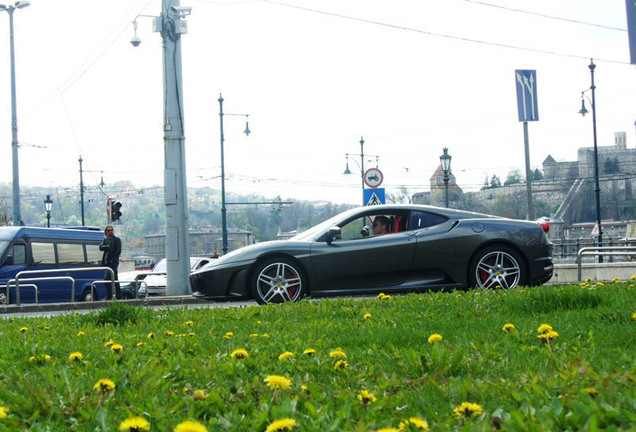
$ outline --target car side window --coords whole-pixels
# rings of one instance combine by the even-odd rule
[[[414,230],[421,229],[440,224],[448,220],[448,218],[444,216],[438,214],[420,211],[412,211],[410,219],[409,229]]]
[[[41,264],[45,264],[52,265],[56,264],[55,249],[53,243],[45,242],[31,242],[31,248],[33,257],[33,261],[35,265]]]
[[[22,244],[15,244],[13,247],[13,264],[16,265],[21,265],[26,264],[26,245]]]

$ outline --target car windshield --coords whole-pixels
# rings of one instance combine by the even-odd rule
[[[331,227],[337,225],[341,221],[349,217],[353,213],[359,209],[353,209],[339,214],[289,239],[292,241],[301,241],[312,240],[316,238],[321,234]]]
[[[163,273],[167,272],[167,262],[165,259],[161,259],[155,266],[152,271],[154,273]],[[193,270],[199,260],[199,258],[190,258],[190,269]]]

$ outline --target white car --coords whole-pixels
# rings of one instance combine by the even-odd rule
[[[138,291],[138,297],[146,297],[146,286],[148,290],[148,296],[161,296],[166,295],[167,271],[167,263],[166,259],[161,259],[153,268],[151,272],[147,273],[144,279],[145,285],[141,284]],[[199,269],[213,260],[213,258],[205,257],[190,257],[190,271],[192,272]]]

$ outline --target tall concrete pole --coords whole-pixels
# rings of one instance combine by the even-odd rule
[[[187,27],[183,18],[190,11],[180,7],[180,0],[162,0],[161,33],[163,41],[164,93],[164,147],[165,155],[164,178],[164,197],[166,212],[166,225],[167,295],[182,295],[190,293],[189,280],[190,267],[189,260],[187,189],[186,182],[183,96],[181,53],[181,35],[186,33]]]
[[[12,134],[12,150],[13,186],[12,190],[13,208],[13,225],[23,225],[21,214],[21,203],[20,198],[19,175],[18,149],[19,145],[18,138],[17,113],[16,92],[15,56],[14,41],[14,27],[13,14],[16,8],[22,8],[29,5],[28,1],[17,2],[13,5],[0,5],[0,10],[5,10],[9,14],[10,28],[10,62],[11,84],[11,98],[12,120],[11,124]]]

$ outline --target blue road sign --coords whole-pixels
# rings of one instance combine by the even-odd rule
[[[537,94],[536,70],[515,70],[517,98],[518,111],[519,121],[523,122],[534,121],[539,121],[538,111]]]
[[[636,64],[636,0],[626,0],[627,23],[628,25],[628,33],[630,52],[631,64]]]
[[[376,188],[368,189],[364,188],[364,202],[366,206],[385,204],[386,200],[385,199],[385,188]]]

